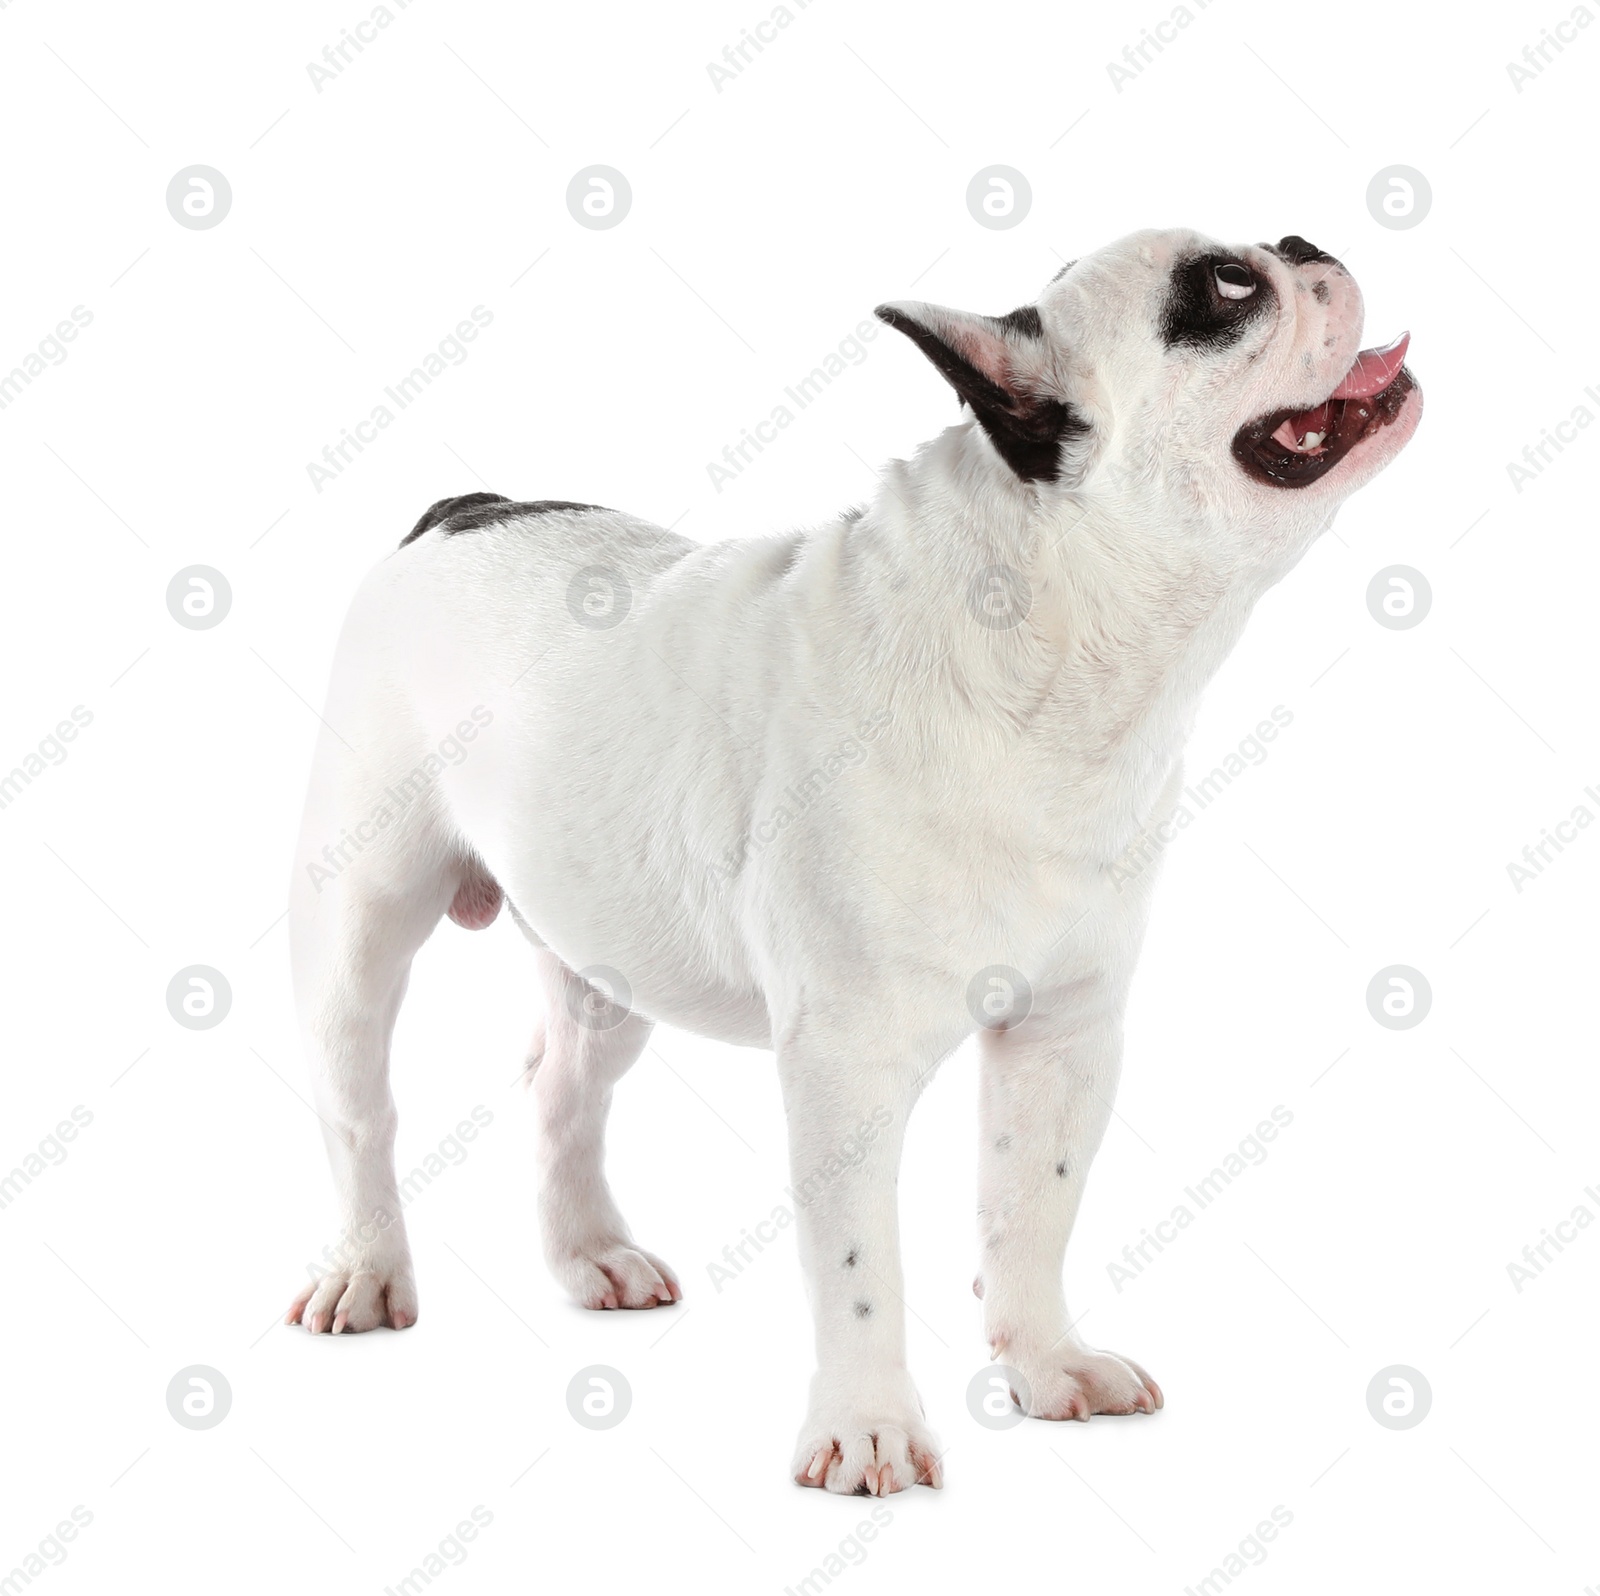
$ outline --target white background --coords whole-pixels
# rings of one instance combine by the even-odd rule
[[[1369,343],[1409,327],[1428,410],[1416,439],[1261,609],[1205,702],[1189,768],[1205,772],[1279,704],[1293,725],[1171,849],[1132,1006],[1123,1091],[1067,1263],[1086,1337],[1140,1359],[1168,1395],[1158,1417],[983,1430],[963,1399],[986,1354],[974,1298],[974,1057],[949,1062],[918,1109],[901,1184],[913,1368],[948,1453],[946,1491],[902,1494],[845,1590],[969,1584],[1175,1593],[1199,1581],[1279,1503],[1293,1515],[1246,1590],[1579,1591],[1600,1582],[1594,1471],[1596,1226],[1517,1292],[1505,1266],[1579,1204],[1600,1215],[1592,993],[1600,835],[1586,831],[1519,895],[1505,868],[1600,782],[1593,712],[1596,428],[1516,492],[1506,467],[1600,383],[1592,175],[1600,28],[1589,27],[1518,91],[1505,68],[1568,8],[1210,5],[1119,92],[1106,70],[1167,5],[811,6],[720,93],[706,66],[768,11],[749,5],[530,8],[417,0],[319,94],[306,71],[364,4],[121,7],[17,0],[0,10],[0,124],[6,228],[0,371],[82,304],[93,322],[0,416],[7,561],[0,766],[9,770],[80,703],[94,721],[0,816],[9,991],[0,1173],[81,1104],[94,1121],[0,1216],[5,1291],[1,1577],[80,1503],[94,1516],[43,1589],[383,1590],[481,1504],[493,1521],[436,1583],[449,1591],[673,1585],[740,1592],[798,1585],[873,1505],[795,1489],[786,1472],[811,1362],[792,1230],[719,1292],[706,1267],[784,1199],[783,1127],[771,1058],[664,1031],[617,1095],[609,1168],[638,1238],[678,1267],[685,1305],[653,1314],[586,1314],[561,1298],[537,1256],[530,1104],[512,1084],[535,1013],[528,951],[507,919],[477,936],[446,925],[420,956],[394,1050],[405,1171],[481,1104],[494,1121],[409,1210],[423,1309],[416,1328],[331,1340],[274,1325],[336,1219],[291,1018],[282,911],[318,704],[346,598],[434,498],[476,490],[617,504],[706,540],[818,521],[873,491],[873,469],[952,421],[953,397],[909,345],[887,333],[733,483],[716,492],[705,468],[885,298],[916,296],[996,313],[1031,299],[1064,261],[1138,226],[1187,224],[1236,242],[1300,233],[1346,260],[1366,291]],[[320,494],[305,467],[478,304],[494,317],[469,354]],[[1120,1293],[1106,1268],[1278,1104],[1294,1116],[1269,1153]],[[595,162],[624,171],[635,199],[622,226],[585,231],[565,209],[568,179]],[[185,1031],[166,1012],[167,981],[190,963],[224,971],[234,1006],[215,1030]],[[1013,230],[978,227],[963,200],[972,174],[998,162],[1028,175],[1034,206]],[[211,631],[175,625],[163,597],[174,572],[200,562],[228,576],[233,608]],[[233,208],[214,230],[185,230],[166,211],[168,179],[193,163],[225,172]],[[1434,1004],[1414,1030],[1380,1028],[1364,1000],[1373,973],[1400,962],[1426,974]],[[1388,631],[1367,612],[1367,583],[1391,563],[1425,572],[1434,604],[1420,627]],[[1411,230],[1380,227],[1364,199],[1373,173],[1400,162],[1427,175],[1433,209]],[[167,1382],[192,1363],[220,1370],[233,1390],[226,1421],[195,1433],[168,1416]],[[590,1363],[624,1372],[634,1408],[604,1434],[568,1417],[566,1383]],[[1432,1411],[1404,1432],[1374,1422],[1365,1389],[1393,1363],[1426,1375]]]

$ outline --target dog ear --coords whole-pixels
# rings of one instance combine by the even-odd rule
[[[1062,474],[1061,444],[1090,431],[1089,422],[1069,403],[1041,391],[1041,381],[1051,360],[1038,309],[1026,305],[999,318],[962,312],[931,304],[910,301],[885,303],[875,309],[876,317],[912,338],[970,408],[999,454],[1022,481],[1058,481]]]

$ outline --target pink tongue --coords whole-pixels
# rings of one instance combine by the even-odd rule
[[[1392,382],[1403,364],[1409,343],[1409,332],[1404,332],[1388,346],[1360,351],[1350,369],[1329,397],[1336,400],[1365,398],[1382,390]]]

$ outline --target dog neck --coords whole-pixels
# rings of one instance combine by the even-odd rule
[[[1202,691],[1225,660],[1272,575],[1220,568],[1208,557],[1202,528],[1175,526],[1159,540],[1128,502],[1025,484],[1009,474],[971,424],[950,429],[908,461],[893,462],[869,512],[844,528],[828,569],[835,680],[857,716],[882,709],[885,681],[898,735],[916,742],[919,763],[948,788],[1007,795],[1007,811],[1030,830],[1036,849],[1112,861],[1162,804],[1178,769]],[[983,583],[997,568],[1015,573],[1026,612],[1009,625],[986,622],[973,607]]]
[[[1206,538],[1203,524],[1173,520],[1153,526],[1158,510],[1125,495],[1063,494],[1052,484],[1023,483],[1000,462],[972,422],[952,428],[887,474],[871,513],[917,580],[902,587],[945,634],[965,698],[988,702],[1013,721],[1024,704],[1033,719],[1055,704],[1098,721],[1106,710],[1156,743],[1146,720],[1184,729],[1195,700],[1234,646],[1258,597],[1282,574],[1218,561],[1225,540]],[[986,594],[998,604],[999,614],[982,612]]]

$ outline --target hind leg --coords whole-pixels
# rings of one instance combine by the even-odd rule
[[[291,897],[290,932],[296,1005],[338,1200],[339,1229],[315,1262],[286,1316],[314,1333],[406,1327],[417,1319],[417,1297],[393,1156],[397,1117],[389,1083],[390,1042],[413,956],[459,893],[474,867],[444,840],[423,801],[391,827],[373,834],[359,852],[351,842],[330,848],[328,840],[354,836],[358,819],[373,812],[365,790],[375,785],[325,749],[308,809]]]
[[[604,1129],[615,1083],[638,1060],[654,1024],[618,1007],[548,950],[537,953],[548,1006],[542,1036],[536,1036],[529,1064],[539,1126],[539,1217],[544,1254],[551,1272],[576,1301],[588,1308],[647,1308],[678,1300],[682,1293],[674,1274],[662,1260],[634,1244],[604,1176]]]

